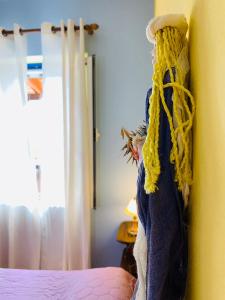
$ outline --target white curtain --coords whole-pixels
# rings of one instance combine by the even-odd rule
[[[37,190],[35,178],[35,170],[30,159],[27,135],[27,127],[25,113],[26,98],[24,97],[25,93],[25,84],[21,85],[24,81],[26,50],[26,37],[19,34],[19,26],[15,24],[14,28],[15,34],[7,37],[3,36],[0,29],[0,241],[0,266],[15,268],[22,268],[27,266],[31,268],[39,268],[40,254],[40,225],[38,216],[36,211],[37,201]]]
[[[85,79],[85,67],[84,36],[83,21],[80,19],[80,31],[75,33],[74,30],[74,22],[70,20],[65,24],[61,21],[61,32],[57,33],[51,32],[52,24],[46,23],[42,24],[42,40],[43,62],[44,85],[43,104],[45,107],[43,110],[46,114],[42,121],[47,142],[42,144],[47,146],[49,151],[43,150],[44,155],[43,159],[45,168],[42,172],[42,203],[47,203],[51,198],[54,204],[62,205],[62,198],[65,206],[64,215],[63,264],[63,269],[76,269],[87,268],[90,264],[90,213],[92,194],[92,162],[90,150],[93,131],[90,122],[90,108],[89,104],[90,98],[87,94],[87,83]],[[63,30],[66,24],[67,31]],[[51,260],[50,256],[47,261]]]
[[[0,110],[5,117],[4,124],[0,123],[0,138],[4,137],[8,141],[6,153],[0,148],[0,164],[2,158],[9,176],[7,184],[12,189],[0,189],[0,200],[3,204],[0,209],[0,266],[5,266],[23,268],[60,269],[81,269],[90,267],[90,213],[92,197],[92,147],[93,131],[91,121],[91,100],[89,96],[85,63],[84,36],[83,21],[80,19],[80,31],[74,33],[74,22],[70,20],[65,24],[61,21],[61,32],[53,33],[51,29],[53,24],[43,23],[41,29],[41,36],[43,60],[43,73],[44,79],[42,100],[26,105],[26,87],[24,83],[25,73],[26,37],[19,34],[19,26],[14,26],[18,33],[13,36],[5,38],[1,35],[0,56],[0,85],[4,83],[4,74],[14,74],[5,81],[9,84],[9,96],[1,86],[1,100],[8,103],[12,102],[16,112],[19,125],[14,123],[10,137],[5,129],[14,118],[11,106],[5,114]],[[41,175],[41,194],[37,197],[34,168],[29,150],[33,153],[37,151]],[[32,146],[36,149],[29,149],[26,139],[27,135],[33,141]],[[3,193],[9,195],[13,192],[13,201],[5,198]],[[12,84],[15,80],[16,87],[12,98]],[[4,161],[4,153],[6,157],[11,150],[9,159]],[[1,175],[5,176],[5,172],[0,169]],[[26,114],[24,118],[18,119],[22,114]],[[22,146],[19,149],[17,138]],[[28,113],[35,110],[35,114]],[[18,129],[23,138],[18,134]],[[66,24],[68,30],[64,30]],[[26,120],[26,124],[21,120]]]
[[[66,199],[65,208],[65,231],[64,254],[64,268],[69,269],[80,268],[84,268],[90,265],[90,208],[92,196],[92,174],[90,154],[90,143],[93,138],[93,133],[89,121],[89,106],[86,87],[85,76],[85,68],[84,35],[83,21],[80,19],[80,30],[79,34],[74,34],[74,23],[69,19],[67,26],[67,40],[62,33],[63,53],[63,71],[64,111],[64,141],[65,173],[65,195]],[[80,261],[76,260],[78,256],[82,259]],[[64,24],[60,24],[62,29]]]

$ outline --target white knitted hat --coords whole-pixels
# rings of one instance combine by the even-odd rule
[[[149,42],[155,43],[155,35],[158,30],[163,29],[163,28],[168,26],[175,27],[178,29],[181,34],[181,35],[185,37],[187,32],[188,26],[185,16],[182,14],[166,14],[168,15],[159,16],[152,19],[149,23],[146,29],[146,35]]]

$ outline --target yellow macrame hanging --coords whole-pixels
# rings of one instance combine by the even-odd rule
[[[185,46],[185,39],[176,27],[166,26],[155,33],[155,39],[156,61],[154,65],[153,84],[152,93],[149,100],[149,124],[146,139],[142,151],[145,170],[145,189],[147,193],[155,192],[157,188],[157,182],[161,171],[159,155],[159,136],[160,114],[160,107],[163,107],[167,116],[170,128],[172,147],[170,155],[170,161],[175,167],[175,180],[178,184],[178,189],[182,191],[186,185],[191,185],[192,181],[191,158],[190,131],[192,127],[195,109],[195,105],[193,97],[190,92],[185,86],[186,74],[179,61],[180,54]],[[164,95],[164,89],[169,87],[173,89],[173,94],[172,98],[173,104],[173,113],[171,113],[166,103]],[[170,77],[170,82],[165,84],[163,83],[165,75],[168,70]]]

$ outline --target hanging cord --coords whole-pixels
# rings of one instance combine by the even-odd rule
[[[190,135],[190,131],[192,127],[195,110],[195,106],[194,99],[189,90],[184,87],[186,74],[180,63],[178,63],[179,56],[184,46],[184,40],[177,29],[173,27],[166,27],[156,32],[156,62],[154,66],[152,95],[149,100],[149,124],[146,139],[143,148],[143,158],[146,175],[145,180],[145,189],[147,193],[155,192],[157,188],[157,183],[161,170],[159,155],[159,136],[160,114],[160,107],[161,103],[166,115],[169,123],[172,145],[170,156],[170,162],[175,165],[175,181],[177,181],[179,190],[183,190],[186,185],[192,185],[192,174],[190,158],[191,154]],[[173,88],[173,115],[170,111],[165,100],[164,91],[165,88]],[[171,79],[169,83],[164,84],[164,76],[168,70]]]

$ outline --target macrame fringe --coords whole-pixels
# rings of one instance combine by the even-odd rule
[[[159,30],[156,34],[156,62],[154,67],[152,95],[150,96],[149,115],[149,124],[146,139],[142,151],[145,170],[146,174],[145,179],[145,189],[147,193],[155,192],[157,188],[157,183],[161,170],[159,155],[159,136],[160,114],[160,107],[162,106],[167,116],[169,122],[172,145],[170,156],[170,162],[175,165],[175,180],[178,184],[178,188],[181,192],[187,185],[192,185],[192,174],[190,158],[191,156],[190,135],[190,131],[192,127],[195,110],[195,106],[194,99],[189,90],[184,87],[185,83],[185,75],[183,70],[177,62],[183,47],[183,40],[178,30],[169,26]],[[169,87],[173,89],[173,114],[169,111],[164,95],[164,89]],[[170,79],[170,83],[163,83],[166,70],[169,71]],[[181,154],[179,151],[179,146],[183,149]],[[176,120],[176,127],[174,124]]]

